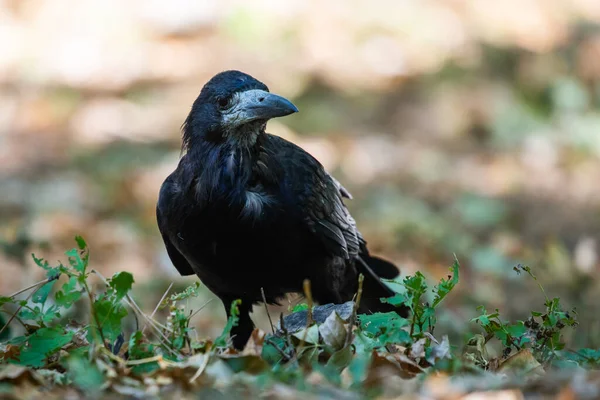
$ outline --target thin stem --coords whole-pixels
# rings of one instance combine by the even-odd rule
[[[312,325],[313,321],[313,313],[312,315],[313,301],[310,280],[305,278],[303,285],[304,293],[306,297],[308,306],[307,312],[307,316],[306,327],[303,336],[299,345],[296,351],[296,354],[300,355],[305,344],[308,333],[308,328]]]
[[[359,308],[363,292],[363,288],[364,276],[363,274],[359,274],[358,281],[358,287],[356,296],[356,300],[355,300],[351,317],[349,321],[345,345],[348,346],[352,341],[353,337],[352,333],[354,324],[356,320],[358,308]]]
[[[261,287],[261,293],[263,301],[268,318],[273,335],[275,332],[273,323],[268,309],[265,293],[263,287]]]
[[[151,315],[150,314],[150,318],[154,318],[154,317],[160,306],[173,286],[173,282],[171,282],[169,286],[164,293],[154,309]],[[142,329],[142,334],[144,334],[146,329],[147,325],[145,322],[144,325]]]
[[[14,319],[18,321],[25,329],[27,329],[25,324],[20,318],[16,316],[16,314],[15,313]],[[0,312],[4,313],[8,315],[14,315],[8,311],[4,310],[0,310]]]
[[[24,306],[25,305],[20,305],[5,324],[0,330],[0,335],[6,330],[9,325],[17,316],[17,315]],[[25,300],[25,302],[28,302],[35,293],[39,290],[40,286],[38,286],[35,290],[30,293]]]
[[[84,279],[83,278],[82,282],[84,289],[88,295],[92,315],[96,323],[102,344],[103,348],[107,345],[102,331],[102,327],[100,323],[99,318],[94,307],[94,302],[93,297],[86,280]],[[95,335],[95,331],[96,330],[92,329],[92,335],[96,336]]]
[[[31,285],[16,292],[9,296],[7,297],[13,298],[29,290],[45,284],[54,280],[58,279],[59,275],[59,274],[56,275],[38,282]]]
[[[210,298],[212,299],[207,300],[204,304],[200,306],[200,308],[195,311],[191,314],[189,318],[190,320],[201,311],[210,303],[214,300],[214,298]]]

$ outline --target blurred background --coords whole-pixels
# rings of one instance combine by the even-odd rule
[[[134,296],[151,311],[171,281],[179,289],[194,282],[194,278],[180,278],[170,263],[157,230],[154,211],[160,184],[175,167],[180,153],[180,127],[205,81],[224,69],[241,69],[266,83],[272,91],[290,98],[302,112],[270,123],[268,130],[298,144],[318,158],[355,196],[348,205],[374,252],[396,261],[405,275],[420,270],[433,282],[446,275],[455,254],[462,264],[460,286],[444,305],[440,319],[442,330],[459,335],[475,328],[464,323],[478,314],[474,307],[499,308],[506,317],[524,319],[528,311],[543,308],[543,296],[531,279],[517,276],[512,267],[519,263],[530,265],[550,295],[560,296],[567,307],[578,307],[582,323],[572,343],[600,346],[599,300],[600,180],[600,0],[445,0],[335,1],[151,0],[0,0],[0,293],[7,295],[43,277],[30,259],[31,251],[54,262],[74,245],[73,236],[81,233],[90,244],[92,266],[107,276],[124,269],[135,274]],[[217,300],[195,318],[200,336],[215,335],[225,323],[221,306]],[[199,303],[213,296],[207,291]]]

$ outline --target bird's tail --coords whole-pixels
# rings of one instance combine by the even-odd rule
[[[400,316],[404,317],[408,316],[409,308],[403,305],[399,307],[394,306],[390,304],[381,302],[380,299],[394,296],[395,292],[386,285],[380,278],[389,279],[394,279],[399,275],[399,271],[397,267],[390,262],[377,257],[361,254],[357,259],[356,264],[357,270],[364,276],[362,297],[361,298],[359,312],[363,313],[386,312],[397,312]]]

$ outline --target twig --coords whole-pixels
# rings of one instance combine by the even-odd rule
[[[106,356],[113,361],[117,362],[120,365],[125,365],[126,361],[122,358],[112,352],[104,347],[101,347],[100,350],[101,353]]]
[[[137,360],[126,361],[126,365],[130,366],[133,365],[140,365],[153,362],[159,362],[163,360],[163,359],[162,355],[156,355],[151,357]]]
[[[59,278],[60,274],[56,274],[56,275],[33,284],[27,287],[16,292],[9,296],[7,297],[13,298],[26,291],[35,288],[36,286],[40,286],[57,279]]]
[[[347,346],[352,342],[353,338],[353,327],[355,323],[358,309],[360,305],[361,300],[363,291],[363,286],[364,278],[363,274],[359,274],[358,281],[358,287],[356,297],[353,308],[351,317],[349,321],[347,334],[346,337],[346,341],[345,346]]]
[[[27,328],[25,324],[20,318],[16,316],[16,313],[14,319],[17,321],[27,330]],[[0,308],[0,312],[4,313],[8,315],[14,315],[10,312],[5,310],[1,310]]]
[[[305,344],[308,333],[309,328],[313,322],[313,317],[312,313],[313,303],[311,288],[310,279],[305,279],[303,283],[303,287],[305,296],[306,297],[308,306],[307,313],[306,327],[303,336],[299,345],[297,349],[296,354],[300,354]]]
[[[313,305],[313,301],[311,289],[311,283],[309,279],[305,279],[303,283],[303,287],[304,293],[307,299],[308,308],[307,313],[307,328],[312,324],[313,320],[313,315],[312,311]]]
[[[285,361],[289,361],[291,359],[289,355],[284,352],[277,344],[273,342],[271,338],[270,338],[265,341],[265,342],[272,345],[281,355]]]
[[[0,335],[6,330],[9,325],[17,316],[17,315],[25,305],[31,298],[39,289],[42,286],[39,286],[29,294],[23,303],[17,309],[11,316],[9,319],[0,330]]]
[[[166,290],[154,309],[151,315],[150,314],[150,318],[153,318],[163,301],[164,300],[171,289],[173,285],[173,282],[171,282],[169,286]],[[144,334],[146,329],[147,325],[145,322],[144,325],[142,329],[142,334]]]
[[[264,289],[265,288],[261,287],[261,293],[263,301],[265,308],[269,321],[271,329],[273,334],[275,333],[274,327],[268,308],[265,294]]]
[[[195,311],[191,314],[189,318],[190,320],[201,311],[210,303],[215,299],[213,298],[212,298],[208,300]]]

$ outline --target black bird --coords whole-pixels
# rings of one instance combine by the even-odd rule
[[[314,300],[322,304],[349,301],[357,291],[359,272],[365,276],[361,312],[396,311],[406,317],[407,307],[395,308],[378,300],[395,294],[379,278],[395,278],[399,270],[392,264],[369,254],[365,242],[341,199],[351,197],[349,192],[334,178],[326,172],[321,164],[303,149],[281,138],[264,132],[269,119],[293,114],[299,110],[287,99],[270,93],[266,85],[246,74],[238,71],[225,71],[213,77],[202,89],[183,125],[183,155],[177,168],[162,185],[157,206],[157,221],[170,259],[182,275],[197,274],[203,283],[221,299],[229,317],[232,300],[241,299],[239,324],[231,331],[235,348],[243,348],[255,326],[249,316],[253,304],[262,301],[261,287],[268,303],[275,303],[288,292],[302,293],[304,280],[310,278]]]

